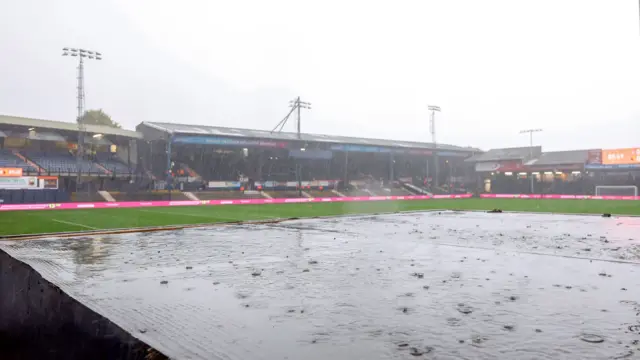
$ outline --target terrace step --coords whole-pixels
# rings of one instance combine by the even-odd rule
[[[333,193],[340,197],[344,197],[346,196],[342,193],[336,190],[331,190],[332,192]]]
[[[184,195],[191,200],[197,201],[201,201],[200,200],[196,195],[191,192],[183,192]]]
[[[426,190],[418,187],[414,185],[409,183],[403,182],[402,184],[404,188],[411,192],[415,194],[423,195],[427,195],[431,196],[434,194],[432,194]]]
[[[371,196],[376,197],[374,196],[378,196],[377,194],[372,191],[368,189],[360,189],[363,191],[367,193]]]
[[[260,192],[260,193],[263,197],[268,199],[272,199],[272,197],[270,195],[263,191]]]
[[[111,194],[107,191],[103,191],[98,191],[98,193],[102,198],[108,202],[114,202],[116,201]]]
[[[307,198],[311,198],[314,196],[312,196],[308,193],[304,191],[301,191],[302,195]]]

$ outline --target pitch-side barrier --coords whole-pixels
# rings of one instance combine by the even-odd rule
[[[549,194],[481,194],[480,197],[483,198],[508,199],[565,199],[598,200],[640,200],[640,196],[609,196],[611,195],[604,196],[582,195],[571,195]]]

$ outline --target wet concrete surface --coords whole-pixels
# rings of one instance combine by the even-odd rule
[[[0,242],[0,249],[28,264],[68,294],[170,357],[180,359],[625,359],[640,358],[640,218],[610,218],[560,215],[429,212],[420,213],[299,220],[270,225],[236,225],[165,232],[26,241]]]

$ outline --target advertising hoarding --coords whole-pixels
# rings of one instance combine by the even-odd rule
[[[30,190],[53,189],[58,189],[58,178],[54,176],[21,176],[19,177],[0,177],[0,189],[5,190]]]
[[[602,150],[600,149],[594,149],[592,150],[588,150],[587,160],[587,164],[602,164]]]
[[[208,184],[208,188],[217,189],[226,189],[233,188],[231,189],[239,188],[242,186],[241,182],[235,181],[210,181]]]
[[[589,164],[585,165],[585,169],[588,170],[608,170],[617,171],[636,170],[640,169],[640,163],[636,164]]]
[[[175,136],[172,141],[173,143],[192,144],[212,145],[231,146],[259,147],[278,148],[287,148],[287,143],[279,141],[261,140],[245,139],[223,138],[219,137],[197,136]]]
[[[623,149],[614,149],[602,150],[602,164],[609,165],[617,165],[636,164],[640,164],[640,148],[625,148]]]
[[[325,160],[330,160],[333,156],[333,152],[326,150],[308,149],[304,151],[300,150],[292,149],[294,150],[289,150],[289,156],[293,158],[306,159]]]
[[[272,188],[297,188],[299,184],[297,181],[267,181],[263,182],[256,182],[255,186],[269,189]],[[301,181],[300,184],[303,188],[312,187],[332,187],[336,185],[340,180],[315,180],[311,181]]]
[[[0,189],[11,189],[9,190],[18,189],[38,189],[38,177],[0,177]]]
[[[475,172],[492,172],[496,171],[501,172],[512,172],[525,171],[525,167],[520,160],[507,160],[509,161],[488,162],[484,162],[476,163],[475,168]]]
[[[21,168],[0,168],[0,177],[21,177],[23,174],[23,169]]]

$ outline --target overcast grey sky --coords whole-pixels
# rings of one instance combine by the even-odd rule
[[[640,146],[640,29],[637,0],[514,0],[316,1],[270,0],[228,1],[206,0],[0,0],[0,114],[68,121],[75,120],[75,62],[61,56],[61,47],[80,47],[101,51],[105,60],[86,64],[86,107],[101,108],[130,130],[141,121],[160,121],[264,129],[271,129],[286,113],[288,100],[299,94],[314,107],[303,115],[303,132],[422,141],[429,141],[427,103],[443,107],[438,117],[438,142],[489,148],[528,145],[528,137],[517,134],[521,128],[544,128],[534,139],[547,151],[581,148],[610,148]]]

